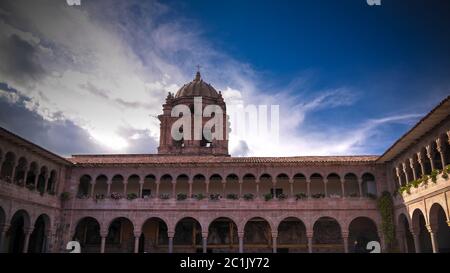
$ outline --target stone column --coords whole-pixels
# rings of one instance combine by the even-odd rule
[[[341,188],[342,196],[344,199],[345,195],[345,178],[341,178]]]
[[[362,178],[358,177],[358,183],[359,193],[359,197],[361,198],[363,197],[362,188]]]
[[[259,179],[256,179],[256,184],[255,182],[256,186],[256,198],[259,199],[260,198],[259,191],[259,183],[260,183]]]
[[[206,192],[205,190],[207,197],[209,194],[209,182],[206,182],[205,180],[205,184],[206,190],[205,188]]]
[[[439,253],[439,249],[438,242],[436,234],[437,234],[437,227],[430,225],[425,226],[430,234],[430,235],[432,246],[433,253]]]
[[[28,229],[24,230],[25,236],[23,251],[23,253],[27,253],[28,252],[29,242],[30,237],[33,230],[31,227],[30,229]]]
[[[424,148],[426,148],[427,156],[429,158],[431,166],[431,170],[433,171],[435,169],[433,157],[432,148],[430,145],[428,145]]]
[[[44,177],[44,188],[43,192],[46,193],[47,191],[49,176],[49,174],[46,174]]]
[[[405,176],[406,184],[408,184],[409,180],[410,182],[409,178],[406,165],[403,161],[402,166],[402,168]]]
[[[238,182],[239,184],[239,198],[242,198],[243,192],[242,194],[242,190],[243,180],[241,179],[240,178]]]
[[[38,167],[38,171],[37,169],[34,181],[34,190],[36,191],[37,189],[38,179],[40,175],[40,172]]]
[[[272,232],[272,245],[273,253],[277,253],[277,239],[278,233],[276,232]]]
[[[313,253],[313,232],[308,232],[306,233],[308,244],[308,251],[309,253]]]
[[[294,196],[293,181],[294,182],[292,178],[290,178],[289,181],[290,188],[290,192],[289,197],[291,198],[295,197]]]
[[[442,143],[440,138],[437,138],[436,141],[436,148],[439,153],[441,158],[441,163],[443,164],[441,164],[443,168],[446,166],[444,151],[443,150]]]
[[[402,185],[402,181],[400,173],[400,171],[399,167],[394,168],[396,169],[396,174],[398,181],[399,187],[403,186]]]
[[[156,193],[156,198],[159,198],[159,194],[160,196],[159,192],[160,182],[159,181],[155,183],[156,185],[156,192],[155,195]]]
[[[108,199],[111,195],[111,182],[109,181],[107,181],[107,196],[106,196]]]
[[[413,176],[413,180],[417,180],[417,177],[415,167],[414,160],[413,158],[409,158],[409,163],[410,163],[409,165],[412,171]]]
[[[420,166],[421,170],[421,176],[425,175],[425,170],[422,158],[422,154],[421,152],[417,152],[418,162]]]
[[[420,248],[420,244],[419,237],[418,233],[411,231],[414,241],[415,251],[417,253],[421,253]]]
[[[348,244],[349,234],[348,232],[342,232],[342,235],[344,247],[344,251],[345,253],[349,253],[349,248]]]
[[[95,182],[91,184],[91,188],[90,197],[92,198],[96,197],[94,195],[95,189],[95,185],[96,183]]]
[[[222,183],[222,196],[225,197],[226,189],[226,180],[224,180],[220,183]]]
[[[310,178],[306,178],[307,192],[307,197],[310,198],[311,198],[311,193],[310,186],[311,182]]]
[[[0,237],[0,253],[5,253],[8,251],[5,248],[5,244],[6,236],[5,238],[6,233],[8,230],[10,226],[6,224],[4,225],[3,225],[1,230]]]
[[[100,253],[105,253],[106,237],[106,235],[102,235],[101,238],[101,244]]]
[[[239,246],[239,253],[244,253],[244,232],[238,232]]]
[[[134,235],[135,240],[134,245],[134,253],[139,253],[139,244],[140,232],[135,232]]]
[[[169,253],[173,253],[173,242],[174,232],[168,232],[168,251]]]
[[[18,163],[14,165],[12,169],[11,178],[10,176],[11,182],[12,183],[14,183],[15,178],[16,174],[16,169],[18,165]]]
[[[328,179],[326,178],[323,179],[324,183],[324,191],[325,197],[328,197],[328,193],[327,188]]]
[[[123,195],[126,199],[127,195],[127,184],[129,183],[124,181],[124,188],[123,189],[124,193],[123,191]]]
[[[203,253],[207,253],[207,243],[208,233],[206,232],[202,232],[202,245]]]
[[[272,179],[272,194],[275,199],[276,196],[276,179]]]
[[[137,197],[142,198],[143,186],[143,182],[140,182],[139,185],[139,196]]]
[[[176,178],[175,181],[172,182],[172,198],[176,199]]]
[[[191,180],[190,179],[188,183],[189,187],[188,198],[192,198],[192,192],[193,184]]]

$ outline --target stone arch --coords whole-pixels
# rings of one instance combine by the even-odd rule
[[[50,173],[48,180],[46,192],[50,194],[55,194],[56,192],[57,177],[57,173],[56,170],[51,170]]]
[[[101,229],[100,222],[96,218],[89,216],[80,218],[75,226],[75,230],[73,235],[72,240],[77,241],[80,243],[82,253],[96,253],[100,252],[101,236]]]
[[[178,220],[175,226],[174,239],[173,237],[174,252],[200,252],[202,248],[202,227],[199,221],[192,217],[185,217]]]
[[[177,198],[177,196],[185,194],[186,195],[190,194],[189,193],[189,186],[190,180],[188,175],[186,174],[181,174],[177,176],[175,181],[175,194],[174,198]]]
[[[122,175],[118,174],[117,174],[113,176],[111,180],[110,191],[111,195],[117,195],[119,198],[124,196],[124,178]]]
[[[209,193],[214,194],[219,194],[222,196],[226,195],[225,194],[224,189],[224,185],[222,176],[219,174],[214,174],[209,177],[209,183],[208,190],[209,188]]]
[[[326,185],[327,189],[327,193],[328,197],[335,197],[339,198],[342,197],[342,192],[341,179],[339,175],[335,173],[330,173],[327,177],[327,181]]]
[[[139,253],[145,253],[149,252],[152,253],[166,253],[168,250],[168,227],[167,222],[163,219],[159,217],[150,217],[145,220],[141,227],[141,234],[139,240]]]
[[[172,194],[173,180],[172,176],[168,174],[165,174],[161,176],[159,184],[159,195],[161,195],[157,197],[165,197],[163,196],[170,197]]]
[[[413,236],[411,232],[411,228],[410,222],[408,218],[405,213],[400,213],[397,218],[398,236],[400,248],[406,253],[414,253],[415,251],[414,240]]]
[[[225,185],[224,196],[239,196],[240,192],[239,187],[240,189],[239,178],[237,174],[231,173],[232,174],[228,174],[225,178]]]
[[[344,186],[345,196],[348,197],[358,197],[359,195],[359,184],[357,176],[353,173],[347,173],[344,177]]]
[[[429,214],[430,224],[432,231],[436,237],[437,248],[440,253],[450,253],[450,226],[446,223],[448,223],[448,217],[440,203],[435,203],[431,206]]]
[[[18,163],[15,170],[14,179],[14,183],[19,185],[21,186],[25,186],[26,170],[28,166],[28,162],[26,158],[24,157],[20,157],[18,161]]]
[[[376,197],[377,195],[377,189],[375,177],[373,174],[367,172],[362,175],[362,183],[361,181],[362,192],[363,196],[368,197]]]
[[[127,191],[126,189],[127,198],[135,198],[139,197],[140,189],[140,179],[139,175],[135,174],[133,174],[129,176],[127,180]]]
[[[278,223],[277,230],[278,234],[277,241],[278,250],[276,251],[281,253],[285,252],[294,253],[308,252],[306,229],[306,226],[303,221],[296,217],[286,217]]]
[[[331,217],[324,216],[319,218],[314,222],[313,229],[313,238],[312,242],[313,252],[344,252],[344,248],[342,234],[341,226],[336,219]]]
[[[245,174],[242,179],[242,194],[253,194],[255,197],[256,195],[256,176],[250,173],[246,174]]]
[[[320,198],[325,197],[325,187],[324,180],[322,175],[318,173],[313,173],[310,177],[310,188],[311,196],[314,198]]]
[[[25,233],[30,231],[30,217],[27,211],[22,209],[18,209],[13,215],[10,221],[10,226],[7,233],[6,232],[5,240],[7,244],[7,249],[9,253],[21,253],[26,251],[25,246]]]
[[[79,182],[77,196],[79,198],[87,198],[89,195],[91,191],[92,183],[92,179],[90,175],[84,174],[86,175],[81,176]]]
[[[293,176],[293,191],[295,196],[296,194],[296,198],[303,198],[307,197],[307,180],[305,175],[301,173],[298,173]]]
[[[102,174],[101,174],[99,175],[98,175],[95,181],[94,196],[97,199],[102,199],[107,197],[108,187],[108,178],[106,175]]]
[[[9,183],[12,182],[12,179],[14,167],[16,163],[16,157],[15,153],[11,152],[8,152],[5,154],[5,158],[3,163],[1,166],[0,175],[0,179],[4,180]]]
[[[276,185],[275,191],[274,193],[277,198],[280,194],[282,194],[287,197],[288,196],[290,196],[290,180],[289,176],[285,173],[280,173],[275,177]]]
[[[360,253],[366,253],[369,251],[365,248],[370,241],[376,241],[380,242],[380,239],[378,235],[378,231],[377,226],[375,221],[368,217],[362,216],[358,216],[353,219],[350,223],[348,229],[348,240],[349,252]]]
[[[130,253],[134,252],[134,227],[133,223],[129,218],[123,217],[116,217],[109,223],[108,228],[108,233],[106,239],[105,252],[110,253]]]
[[[236,222],[232,219],[227,217],[218,217],[211,221],[208,226],[208,239],[207,237],[208,252],[223,253],[234,253],[238,252],[239,248],[238,230]]]
[[[272,231],[273,229],[271,224],[265,218],[261,217],[252,217],[245,222],[244,229],[244,246],[245,252],[256,252],[260,253],[265,252],[272,252]]]
[[[422,211],[421,209],[417,208],[413,211],[412,216],[412,220],[411,220],[414,233],[415,233],[419,241],[419,248],[421,253],[425,252],[430,253],[428,252],[432,252],[432,248],[430,235],[426,227],[427,223],[425,216]]]
[[[259,180],[259,195],[262,196],[266,195],[267,194],[272,194],[273,188],[273,179],[271,175],[267,173],[263,173],[265,174],[260,175]]]
[[[37,182],[37,189],[40,193],[44,193],[45,191],[46,180],[48,179],[48,169],[46,166],[42,166],[40,170],[40,171]]]
[[[152,174],[149,174],[144,177],[144,179],[142,189],[142,198],[148,198],[153,196],[156,197],[156,176]]]
[[[26,181],[26,185],[35,185],[35,183],[38,173],[38,164],[34,161],[30,163],[30,167],[27,174]]]
[[[50,218],[47,214],[42,214],[37,217],[37,218],[35,222],[33,231],[31,234],[29,241],[29,245],[28,252],[31,253],[43,253],[47,252],[47,247],[48,233],[50,229],[51,225]]]

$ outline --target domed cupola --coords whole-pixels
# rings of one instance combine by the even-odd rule
[[[177,92],[175,96],[175,98],[187,97],[203,97],[218,98],[219,96],[218,92],[209,84],[203,81],[201,77],[200,72],[198,71],[195,76],[194,80],[182,86]]]

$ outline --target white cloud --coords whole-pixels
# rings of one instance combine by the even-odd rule
[[[260,90],[265,83],[248,64],[242,63],[218,51],[203,38],[199,27],[185,22],[183,18],[175,18],[159,24],[158,17],[168,12],[169,8],[158,3],[139,4],[149,15],[134,22],[128,16],[125,2],[81,6],[76,8],[65,5],[63,1],[14,1],[10,12],[4,11],[0,20],[0,29],[7,29],[0,34],[0,43],[6,41],[14,34],[36,48],[35,54],[46,73],[32,80],[10,75],[0,68],[0,78],[28,98],[27,108],[36,112],[48,120],[65,118],[87,131],[92,138],[114,152],[136,151],[137,147],[129,147],[133,140],[144,140],[151,138],[157,141],[159,136],[159,121],[154,117],[162,111],[161,106],[168,91],[174,92],[181,84],[192,79],[195,64],[202,63],[204,79],[223,91],[224,99],[229,103],[241,102],[257,105],[280,105],[280,118],[281,142],[276,142],[268,136],[262,136],[253,131],[246,139],[230,139],[230,149],[234,155],[278,156],[314,154],[350,154],[363,151],[359,146],[382,124],[413,118],[417,116],[391,117],[370,121],[355,128],[352,133],[330,135],[330,130],[310,132],[301,127],[309,114],[326,109],[352,105],[357,99],[356,93],[344,87],[312,93],[317,95],[300,98],[311,90],[302,90],[305,79],[299,78],[293,80],[288,86],[273,90]],[[95,13],[96,9],[102,11],[102,17]],[[12,20],[7,14],[19,15]],[[122,18],[120,23],[112,19]],[[3,91],[0,96],[6,96]]]

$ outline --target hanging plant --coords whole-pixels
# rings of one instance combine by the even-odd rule
[[[383,233],[386,245],[390,249],[395,240],[394,213],[393,201],[390,193],[386,191],[378,198],[377,206],[380,212],[381,216],[381,229]]]

